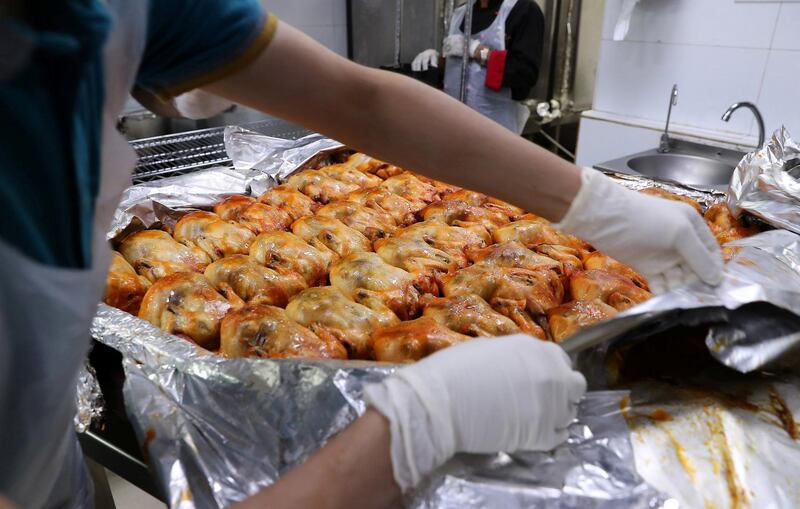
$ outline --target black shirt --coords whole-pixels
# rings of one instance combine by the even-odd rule
[[[527,98],[538,79],[542,56],[544,29],[544,16],[538,5],[532,0],[519,0],[510,12],[506,22],[506,50],[508,51],[503,78],[503,85],[511,89],[513,99],[519,101]],[[480,7],[480,0],[476,0],[473,8],[472,33],[476,34],[488,28],[494,22],[503,0],[489,0],[488,7],[484,9]],[[463,20],[460,29],[464,30]]]

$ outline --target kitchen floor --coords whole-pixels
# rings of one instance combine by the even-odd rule
[[[116,475],[110,471],[106,471],[107,476],[116,509],[164,509],[166,506],[162,502]],[[114,509],[112,508],[97,507],[97,509]]]

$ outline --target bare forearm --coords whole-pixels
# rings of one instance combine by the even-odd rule
[[[329,509],[390,507],[400,499],[400,491],[394,480],[390,456],[390,435],[388,421],[376,411],[368,410],[363,417],[333,439],[315,455],[274,484],[257,495],[237,505],[234,509],[275,509],[305,507]]]
[[[334,54],[288,26],[281,24],[271,45],[256,62],[234,75],[206,88],[212,92],[318,131],[374,156],[438,179],[485,192],[554,220],[561,218],[580,187],[579,172],[575,166],[521,138],[435,89],[398,75],[359,66]]]

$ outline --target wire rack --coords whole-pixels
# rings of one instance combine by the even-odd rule
[[[142,139],[130,142],[138,157],[138,162],[132,177],[133,183],[139,183],[187,173],[208,167],[231,164],[224,147],[224,127],[219,127]],[[242,125],[242,127],[273,137],[288,139],[296,139],[312,133],[310,131],[278,119],[266,120]]]

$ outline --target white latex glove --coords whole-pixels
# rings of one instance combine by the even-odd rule
[[[464,35],[456,34],[445,37],[442,47],[442,53],[444,57],[462,57],[464,50]]]
[[[474,58],[476,50],[480,46],[481,42],[477,39],[471,39],[469,48],[469,52],[470,58]]]
[[[174,106],[183,117],[191,119],[206,119],[217,115],[228,109],[234,104],[230,101],[206,92],[202,90],[197,89],[177,96],[173,100]]]
[[[702,217],[690,205],[646,195],[623,188],[598,171],[588,168],[582,168],[582,186],[566,215],[556,227],[588,241],[598,249],[632,266],[644,275],[655,293],[661,293],[699,279],[713,285],[721,283],[723,268],[722,254],[718,244]]]
[[[576,416],[577,406],[586,389],[586,382],[582,375],[572,370],[569,357],[556,345],[521,334],[504,338],[475,339],[444,350],[400,370],[380,384],[366,387],[365,400],[390,420],[391,432],[391,456],[395,480],[405,492],[458,452],[483,453],[524,450],[550,450],[568,438],[567,427]]]
[[[429,67],[438,68],[439,53],[434,49],[429,49],[423,51],[416,56],[412,62],[411,66],[413,71],[418,72],[423,71],[427,71]]]

